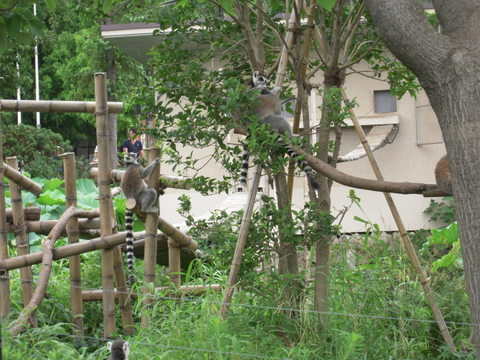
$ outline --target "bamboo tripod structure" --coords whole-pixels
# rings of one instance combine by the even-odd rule
[[[444,319],[441,311],[436,302],[431,289],[429,279],[422,267],[419,259],[413,246],[401,217],[390,193],[384,192],[384,195],[393,217],[397,226],[402,239],[403,244],[413,265],[428,301],[442,336],[452,352],[457,352],[452,338]],[[349,111],[354,127],[365,150],[368,158],[377,180],[384,181],[381,171],[371,150],[364,132],[353,110],[351,108]],[[343,87],[340,88],[343,100],[346,104],[350,102]]]

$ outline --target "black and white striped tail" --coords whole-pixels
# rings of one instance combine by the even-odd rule
[[[126,231],[126,251],[127,261],[128,281],[130,285],[133,285],[137,280],[134,274],[134,258],[133,245],[134,241],[133,228],[133,211],[130,209],[126,209],[125,223]]]
[[[239,181],[241,186],[246,187],[247,185],[248,174],[249,164],[249,151],[248,146],[244,143],[243,149],[241,169],[240,177]]]
[[[297,159],[300,157],[299,156],[293,149],[290,145],[286,145],[287,154],[294,160],[298,163],[301,168],[305,173],[310,184],[315,190],[319,189],[319,186],[317,181],[316,180],[316,174],[309,164],[308,163],[308,162],[302,159]]]

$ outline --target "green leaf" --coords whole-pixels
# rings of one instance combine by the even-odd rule
[[[104,0],[102,5],[102,9],[103,13],[107,14],[111,11],[113,7],[113,3],[112,0]]]
[[[47,6],[47,10],[50,12],[54,12],[56,8],[56,0],[45,0],[46,6]]]
[[[38,203],[42,205],[61,205],[65,204],[65,196],[63,192],[59,189],[55,189],[57,190],[48,190],[43,193],[37,200]]]
[[[41,36],[46,28],[45,24],[41,21],[34,17],[29,20],[29,26],[33,34],[37,36]]]
[[[233,7],[234,1],[235,0],[222,0],[218,2],[228,14],[233,15],[231,14],[235,15],[235,11]]]
[[[319,4],[325,9],[331,11],[336,2],[336,0],[319,0]]]
[[[44,186],[44,190],[48,190],[52,191],[57,189],[61,187],[64,183],[64,181],[63,180],[54,178],[55,179],[47,180],[45,181]]]
[[[0,53],[2,53],[6,51],[8,47],[7,36],[7,28],[4,20],[2,19],[4,18],[0,18]]]
[[[96,195],[98,194],[98,190],[93,180],[89,179],[78,179],[76,183],[78,193],[88,194],[93,193]]]
[[[8,33],[11,37],[16,38],[17,33],[20,33],[22,22],[22,18],[20,15],[16,14],[11,14],[13,15],[4,18],[6,26]]]

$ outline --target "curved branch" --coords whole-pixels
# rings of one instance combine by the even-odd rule
[[[302,149],[297,147],[293,147],[294,151],[303,156],[313,169],[332,180],[346,186],[350,186],[356,188],[374,191],[386,192],[404,194],[421,194],[426,191],[436,188],[436,185],[430,184],[403,182],[398,182],[380,181],[352,176],[344,173],[332,167],[326,163],[316,158]]]
[[[50,232],[47,238],[42,241],[42,265],[39,276],[37,286],[28,304],[24,308],[17,319],[13,324],[10,333],[14,336],[24,331],[28,325],[30,316],[34,313],[40,304],[45,294],[51,272],[53,257],[53,251],[55,243],[65,229],[67,222],[73,217],[85,217],[90,218],[99,216],[99,211],[97,210],[90,211],[80,210],[74,207],[69,207],[60,218],[58,222]]]

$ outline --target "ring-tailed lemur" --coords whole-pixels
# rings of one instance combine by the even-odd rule
[[[148,177],[159,163],[159,158],[156,159],[144,169],[139,163],[138,160],[139,155],[136,153],[127,153],[124,157],[124,162],[126,169],[121,181],[121,188],[124,194],[127,199],[132,198],[141,206],[141,211],[147,213],[158,213],[158,209],[155,205],[158,197],[155,189],[148,189],[144,179]],[[126,248],[128,275],[130,286],[136,282],[136,278],[134,274],[133,233],[133,211],[130,209],[126,209],[125,223],[126,231]]]
[[[435,175],[437,186],[444,192],[449,195],[453,195],[452,176],[450,171],[448,158],[445,154],[437,163],[435,169]]]
[[[129,352],[129,344],[127,341],[121,340],[115,340],[115,341],[107,343],[107,347],[110,352],[111,356],[107,359],[110,360],[128,360]]]
[[[256,98],[259,102],[254,111],[259,118],[261,124],[268,124],[276,132],[283,135],[287,133],[288,138],[293,138],[294,136],[289,123],[282,114],[281,103],[278,95],[280,90],[279,88],[274,88],[272,91],[267,88],[268,83],[268,79],[258,71],[255,71],[250,82],[251,90],[261,90],[260,94]],[[285,144],[287,154],[294,160],[296,160],[305,173],[309,182],[314,189],[318,189],[318,184],[316,180],[316,174],[308,163],[304,160],[298,160],[299,156],[289,144]],[[242,168],[239,181],[242,186],[246,186],[248,174],[249,154],[248,148],[245,144],[242,156]]]

